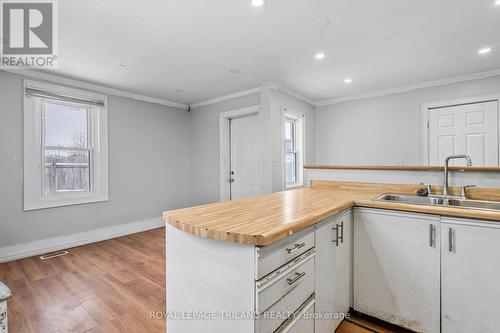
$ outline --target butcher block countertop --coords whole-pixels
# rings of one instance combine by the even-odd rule
[[[313,181],[311,188],[302,188],[231,201],[222,202],[164,212],[163,217],[166,222],[180,230],[202,237],[238,243],[261,246],[266,246],[317,223],[344,210],[355,206],[388,209],[448,216],[500,221],[500,212],[467,209],[418,205],[402,203],[373,201],[373,199],[387,192],[403,194],[412,194],[422,186],[408,185],[318,181]],[[475,199],[500,200],[500,190],[494,189],[470,189],[470,195]],[[452,188],[452,193],[457,190]]]

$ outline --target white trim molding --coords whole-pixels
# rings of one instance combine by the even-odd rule
[[[87,231],[68,235],[51,238],[20,244],[0,248],[0,263],[11,261],[61,250],[124,236],[162,227],[166,224],[161,217],[160,217],[140,221]]]
[[[256,87],[258,88],[254,88],[230,94],[215,98],[200,102],[196,103],[190,105],[191,109],[195,109],[201,107],[215,104],[229,100],[254,94],[259,93],[260,91],[260,87]]]
[[[250,95],[258,93],[261,91],[261,87],[257,87],[252,89],[242,91],[234,93],[211,99],[190,105],[191,109],[194,109],[223,102],[229,100]],[[262,84],[272,89],[280,91],[290,96],[305,102],[313,106],[317,106],[315,102],[287,88],[272,82]]]
[[[440,80],[430,81],[419,83],[412,85],[403,86],[370,92],[361,94],[342,97],[325,100],[316,102],[316,106],[324,106],[336,104],[349,101],[378,97],[421,89],[446,85],[474,80],[483,79],[500,75],[500,69],[466,75],[453,77]]]
[[[20,70],[12,69],[2,69],[2,71],[14,74],[20,75],[26,78],[35,79],[48,82],[49,83],[55,83],[93,91],[105,94],[128,98],[140,101],[186,110],[190,107],[185,104],[173,102],[161,99],[146,96],[125,91],[100,85],[68,78],[61,76],[33,70],[28,70],[24,69]]]
[[[24,211],[87,203],[100,202],[109,200],[108,165],[108,119],[107,106],[108,102],[107,95],[99,94],[47,83],[28,80],[24,80],[23,89],[23,161]],[[79,191],[44,194],[43,187],[44,162],[43,157],[43,131],[44,125],[43,98],[28,95],[27,88],[56,94],[102,102],[102,105],[88,106],[88,147],[90,175],[90,186],[88,191]]]
[[[281,136],[281,177],[282,189],[284,190],[296,188],[304,186],[304,167],[303,169],[306,153],[306,144],[305,140],[306,134],[306,115],[302,112],[285,107],[282,107],[280,116]],[[286,118],[290,118],[296,120],[296,142],[298,154],[297,179],[296,183],[287,185],[286,180],[286,172],[285,149],[285,130],[284,123]]]
[[[313,106],[317,106],[317,103],[312,100],[305,97],[285,87],[272,82],[268,83],[267,82],[268,87],[272,89],[280,91],[290,96],[300,100],[309,104]]]
[[[429,112],[434,109],[455,106],[478,103],[497,101],[498,105],[498,122],[499,120],[498,128],[500,128],[500,93],[468,97],[446,100],[424,103],[421,105],[420,126],[420,142],[421,160],[424,165],[429,165]],[[500,134],[498,139],[499,143],[499,155],[500,153]]]

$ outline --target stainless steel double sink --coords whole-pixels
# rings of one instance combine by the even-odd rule
[[[373,200],[379,201],[383,201],[403,203],[447,207],[462,208],[483,210],[500,211],[500,202],[492,201],[487,201],[466,199],[458,197],[448,196],[429,195],[424,197],[415,195],[408,195],[400,194],[386,193]]]

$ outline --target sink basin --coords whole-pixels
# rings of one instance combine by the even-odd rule
[[[500,202],[464,199],[457,197],[448,197],[432,195],[426,197],[422,197],[414,195],[410,195],[386,193],[373,200],[380,201],[386,201],[403,203],[425,205],[439,206],[472,209],[487,210],[500,211]]]

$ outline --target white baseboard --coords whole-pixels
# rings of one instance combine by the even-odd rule
[[[52,252],[101,241],[136,233],[162,227],[165,225],[162,217],[156,218],[103,228],[82,232],[70,235],[51,238],[0,248],[0,263]]]

